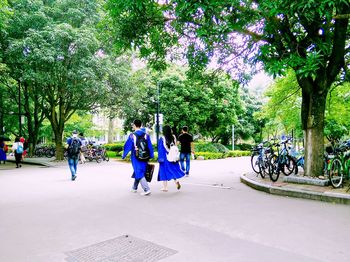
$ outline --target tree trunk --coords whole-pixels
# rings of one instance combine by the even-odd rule
[[[64,160],[64,154],[63,139],[63,130],[57,130],[57,132],[55,132],[55,136],[56,154],[56,160]]]
[[[321,90],[317,88],[314,88],[308,92],[303,91],[302,96],[302,110],[301,110],[304,134],[305,146],[305,168],[304,166],[305,175],[310,176],[319,176],[323,174],[324,140],[324,119],[326,102],[327,92],[322,93],[314,90]]]
[[[109,144],[113,143],[113,135],[114,131],[113,133],[114,129],[113,120],[112,118],[109,118],[108,133],[108,139],[107,143]]]

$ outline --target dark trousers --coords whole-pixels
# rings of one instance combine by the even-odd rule
[[[19,167],[20,164],[22,159],[22,153],[19,153],[15,152],[15,159],[16,167]]]

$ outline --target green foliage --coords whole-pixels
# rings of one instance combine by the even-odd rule
[[[286,76],[277,79],[273,84],[269,86],[265,94],[269,101],[262,107],[262,111],[254,115],[258,119],[266,119],[264,137],[275,137],[282,134],[291,134],[291,131],[294,130],[294,137],[302,137],[301,116],[300,107],[301,109],[301,90],[294,73],[291,69]]]
[[[246,143],[243,143],[239,144],[235,144],[235,150],[248,151],[252,149],[253,145],[251,144]]]
[[[213,143],[201,142],[195,142],[194,144],[195,152],[209,152],[218,153],[219,151],[214,145]]]
[[[106,149],[111,151],[121,153],[119,152],[123,151],[123,149],[124,143],[115,143],[111,144],[105,144],[104,146]]]
[[[223,153],[207,152],[202,152],[198,151],[200,152],[196,152],[195,156],[197,160],[199,157],[203,157],[205,159],[203,160],[217,159],[221,159],[226,158],[226,155]]]
[[[251,151],[243,150],[236,150],[228,152],[227,156],[230,157],[234,157],[249,156],[251,155]]]

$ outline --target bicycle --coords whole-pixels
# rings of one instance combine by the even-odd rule
[[[346,143],[342,143],[339,147],[334,150],[335,154],[334,158],[330,160],[328,172],[329,176],[329,180],[331,184],[334,188],[338,188],[342,186],[344,181],[345,180],[349,180],[350,178],[350,157],[349,144],[347,141]],[[349,191],[350,187],[349,187],[347,191]]]
[[[263,144],[267,142],[264,142],[259,144],[252,149],[251,161],[251,165],[254,172],[261,176],[263,178],[270,173],[269,158],[268,156],[271,152],[271,146],[265,147],[263,147]]]
[[[289,153],[288,149],[287,144],[290,140],[291,139],[286,139],[288,140],[283,141],[279,144],[280,143],[276,143],[275,145],[278,149],[281,145],[281,143],[284,147],[280,150],[277,150],[278,154],[272,154],[270,158],[270,163],[271,169],[269,173],[270,178],[274,183],[278,180],[281,170],[283,174],[287,176],[291,174],[294,170],[296,165],[295,161],[291,155]]]

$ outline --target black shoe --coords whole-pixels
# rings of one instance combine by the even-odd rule
[[[75,180],[77,176],[75,174],[72,178],[72,181],[76,181]]]

